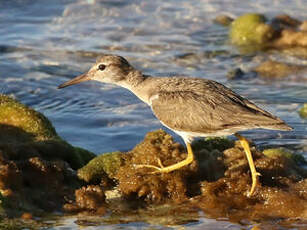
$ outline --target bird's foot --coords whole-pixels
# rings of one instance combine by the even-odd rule
[[[138,164],[140,165],[135,165],[136,168],[150,168],[156,170],[156,171],[150,173],[153,174],[167,172],[162,170],[165,169],[165,168],[162,163],[159,157],[158,159],[157,159],[159,167],[158,166],[150,165]]]
[[[193,154],[189,154],[187,158],[184,160],[172,165],[165,167],[163,165],[160,159],[158,157],[158,164],[160,167],[152,165],[136,165],[137,168],[140,168],[145,167],[154,169],[157,171],[152,172],[152,174],[163,173],[168,173],[181,168],[189,164],[193,161]]]
[[[248,192],[247,196],[250,197],[254,194],[256,187],[259,183],[259,181],[258,177],[262,175],[258,172],[256,171],[254,172],[252,172],[252,186],[250,192]]]

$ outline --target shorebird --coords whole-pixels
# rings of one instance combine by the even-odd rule
[[[127,60],[120,56],[105,54],[96,60],[96,63],[91,67],[89,71],[60,85],[58,88],[62,88],[82,82],[86,81],[93,80],[105,83],[110,83],[127,89],[134,93],[137,97],[150,106],[153,112],[163,125],[172,130],[183,138],[187,148],[187,156],[185,160],[169,166],[163,166],[159,158],[158,161],[158,166],[152,165],[140,165],[138,166],[151,168],[157,173],[167,173],[181,168],[189,164],[194,160],[194,156],[191,145],[192,141],[197,137],[207,137],[226,136],[234,134],[239,140],[243,148],[247,158],[250,169],[252,180],[252,185],[248,195],[252,195],[258,183],[258,177],[260,174],[256,171],[249,145],[247,139],[237,133],[239,131],[262,128],[262,129],[281,130],[286,131],[292,129],[281,119],[260,108],[253,103],[216,81],[197,78],[176,76],[170,77],[154,77],[145,75],[140,71],[134,68]]]

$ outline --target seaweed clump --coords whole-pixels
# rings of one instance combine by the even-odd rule
[[[235,146],[224,151],[225,176],[213,182],[201,181],[201,195],[194,199],[197,206],[214,217],[228,216],[235,221],[239,221],[246,218],[251,219],[264,219],[291,218],[295,217],[306,218],[307,213],[305,208],[307,204],[306,194],[307,172],[297,164],[296,157],[290,156],[290,151],[285,154],[268,154],[273,150],[267,151],[265,156],[254,147],[252,149],[257,170],[261,174],[260,178],[260,184],[257,188],[255,194],[251,197],[246,196],[248,190],[251,183],[251,179],[248,170],[248,163],[238,141]]]
[[[106,202],[105,198],[106,198],[104,191],[102,187],[97,185],[90,185],[88,186],[84,186],[81,188],[76,190],[75,193],[75,202],[73,203],[68,203],[63,206],[64,210],[68,212],[83,212],[84,214],[89,213],[93,213],[103,215],[101,214],[105,214],[106,210],[105,205],[106,207]]]
[[[140,167],[140,165],[155,165],[160,168],[159,159],[164,166],[171,165],[183,160],[186,158],[186,153],[183,148],[179,143],[175,143],[170,135],[161,130],[148,133],[145,138],[144,141],[139,144],[130,152],[124,155],[124,164],[118,171],[115,177],[118,181],[120,192],[126,197],[136,197],[150,203],[162,203],[168,201],[181,202],[187,198],[187,189],[188,179],[197,169],[197,164],[195,162],[179,170],[174,171],[170,173],[165,173],[161,174],[157,173],[152,169],[145,167]]]
[[[106,159],[102,160],[104,155],[97,157],[96,162],[111,164],[98,167],[102,169],[111,168],[112,173],[103,173],[113,181],[113,186],[105,186],[104,180],[90,179],[98,175],[99,170],[94,160],[84,167],[89,172],[92,166],[94,173],[87,173],[90,177],[84,177],[85,174],[80,174],[94,185],[99,186],[105,192],[107,206],[101,203],[100,207],[106,207],[110,211],[118,216],[120,222],[122,216],[128,215],[133,219],[130,212],[146,213],[154,219],[165,217],[171,222],[187,220],[187,216],[179,213],[188,211],[193,219],[200,209],[207,215],[214,218],[227,217],[233,221],[266,219],[271,220],[293,218],[306,218],[307,192],[307,171],[301,166],[306,164],[299,155],[283,149],[268,149],[261,152],[251,143],[251,149],[257,170],[261,174],[259,178],[260,182],[256,189],[255,194],[251,197],[247,196],[251,183],[248,163],[243,149],[238,141],[232,141],[225,138],[209,138],[205,140],[199,140],[193,143],[193,148],[195,155],[195,161],[191,164],[169,173],[156,173],[154,169],[141,166],[150,165],[160,166],[159,159],[162,165],[167,166],[185,159],[186,155],[185,149],[181,144],[174,142],[171,136],[162,130],[157,130],[147,134],[144,140],[128,153],[110,153],[106,155]],[[175,217],[165,216],[165,213],[176,213]],[[111,158],[118,162],[113,164]],[[186,207],[184,209],[178,208],[182,206]],[[112,196],[106,195],[112,192]]]

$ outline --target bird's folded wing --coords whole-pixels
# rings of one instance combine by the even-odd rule
[[[157,118],[164,124],[170,128],[175,130],[202,133],[216,132],[220,130],[229,129],[235,127],[243,127],[250,128],[263,127],[267,124],[272,124],[282,122],[280,119],[261,109],[252,103],[236,94],[228,88],[218,85],[222,89],[216,90],[211,90],[210,88],[205,91],[198,92],[184,91],[177,91],[173,92],[161,91],[157,94],[152,96],[151,105],[153,111]]]

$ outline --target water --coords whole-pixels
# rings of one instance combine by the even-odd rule
[[[287,13],[299,19],[306,19],[307,2],[303,0],[290,1],[282,0],[267,1],[213,0],[191,1],[178,0],[168,1],[113,0],[108,1],[100,0],[16,0],[8,1],[0,0],[0,92],[12,95],[22,102],[45,114],[53,123],[59,135],[72,144],[92,151],[97,154],[119,150],[124,151],[130,149],[141,140],[148,131],[162,127],[152,114],[151,110],[131,93],[115,86],[92,82],[88,82],[61,90],[56,89],[58,85],[87,70],[101,53],[112,53],[124,56],[136,67],[148,74],[163,76],[176,73],[217,80],[271,112],[279,116],[295,129],[294,133],[281,133],[269,131],[251,131],[244,133],[260,146],[285,145],[306,155],[307,135],[306,121],[299,117],[297,111],[307,99],[307,85],[305,76],[295,77],[282,81],[266,81],[255,78],[239,81],[227,81],[226,77],[228,70],[238,67],[247,70],[270,57],[274,59],[306,64],[306,60],[291,58],[282,53],[272,52],[268,54],[240,55],[238,51],[227,43],[227,29],[213,23],[213,19],[218,15],[224,13],[235,16],[248,12],[257,12],[266,14],[269,18],[281,13]]]

